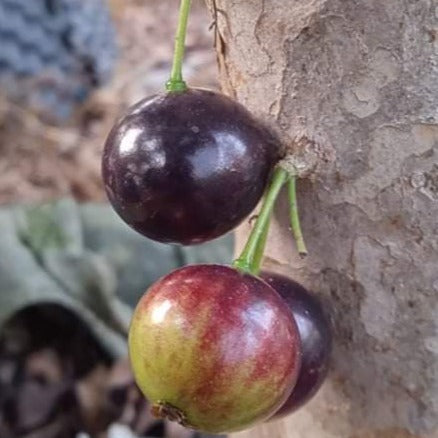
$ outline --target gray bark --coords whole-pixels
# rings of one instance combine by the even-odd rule
[[[438,4],[434,0],[216,0],[219,11],[217,49],[223,87],[278,132],[289,155],[289,160],[301,166],[303,177],[299,192],[304,231],[310,253],[306,261],[299,260],[288,228],[286,199],[281,199],[270,235],[266,263],[272,268],[291,275],[319,294],[333,321],[335,344],[331,375],[321,391],[307,407],[283,421],[266,425],[238,436],[257,438],[379,438],[438,437],[438,80],[437,32]],[[249,229],[246,224],[239,230],[238,249],[242,246]]]

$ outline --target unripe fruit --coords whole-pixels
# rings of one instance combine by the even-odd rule
[[[200,265],[187,267],[174,271],[154,284],[139,302],[132,320],[129,337],[130,356],[136,380],[141,389],[153,405],[153,412],[157,415],[175,420],[188,427],[212,433],[220,433],[242,430],[268,418],[284,403],[294,386],[300,366],[300,347],[298,330],[289,310],[279,295],[265,282],[253,276],[241,273],[233,268],[217,265]]]

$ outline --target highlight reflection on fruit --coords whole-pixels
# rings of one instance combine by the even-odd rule
[[[106,192],[114,208],[124,221],[140,233],[154,240],[171,243],[196,244],[219,237],[239,225],[254,209],[262,196],[273,165],[277,158],[277,147],[264,127],[260,125],[242,105],[223,95],[209,90],[188,89],[180,92],[168,92],[147,98],[131,108],[112,130],[107,140],[103,154],[102,171]]]
[[[130,357],[138,385],[153,404],[155,414],[175,420],[188,427],[212,433],[228,432],[244,429],[268,418],[284,403],[294,386],[300,366],[300,343],[297,327],[282,299],[267,283],[251,275],[244,274],[232,268],[218,265],[199,265],[187,267],[174,271],[154,284],[139,302],[134,315],[129,336]]]

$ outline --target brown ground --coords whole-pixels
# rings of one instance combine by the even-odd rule
[[[100,175],[100,156],[105,138],[115,119],[126,107],[147,95],[161,89],[169,73],[173,47],[173,38],[179,2],[175,0],[109,0],[116,20],[120,50],[118,67],[112,82],[94,94],[66,126],[47,125],[27,109],[13,104],[0,95],[0,204],[39,202],[70,195],[81,201],[105,200]],[[209,29],[211,18],[202,0],[194,0],[190,24],[186,62],[186,79],[194,86],[216,87],[216,66],[212,33]]]
[[[153,417],[149,405],[135,384],[128,359],[113,362],[97,343],[88,329],[80,321],[64,308],[53,305],[41,305],[21,311],[0,331],[0,438],[80,438],[80,432],[87,433],[81,437],[94,438],[158,437],[163,438],[205,438],[174,423],[164,422]]]

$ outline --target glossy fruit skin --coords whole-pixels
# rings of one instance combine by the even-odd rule
[[[298,330],[289,310],[277,293],[263,281],[254,276],[243,274],[230,267],[218,265],[193,265],[174,271],[154,284],[139,302],[134,314],[129,335],[130,358],[137,383],[147,398],[155,404],[154,411],[159,413],[158,404],[170,407],[178,412],[167,416],[179,421],[187,427],[211,433],[221,433],[242,430],[268,418],[284,403],[294,386],[300,366],[300,346]]]
[[[297,324],[301,341],[302,358],[301,366],[296,386],[286,402],[271,419],[277,419],[292,413],[302,406],[314,396],[324,381],[328,373],[332,344],[332,337],[330,325],[318,300],[301,285],[289,278],[278,274],[262,272],[261,277],[280,294],[287,304],[293,315]]]
[[[106,142],[103,155],[102,171],[106,192],[114,208],[124,221],[140,233],[152,239],[162,242],[188,245],[201,243],[218,237],[233,229],[247,217],[256,206],[263,193],[273,166],[278,157],[278,150],[271,135],[251,115],[243,106],[224,95],[207,90],[191,89],[184,92],[175,92],[157,95],[147,98],[131,108],[112,130]]]

